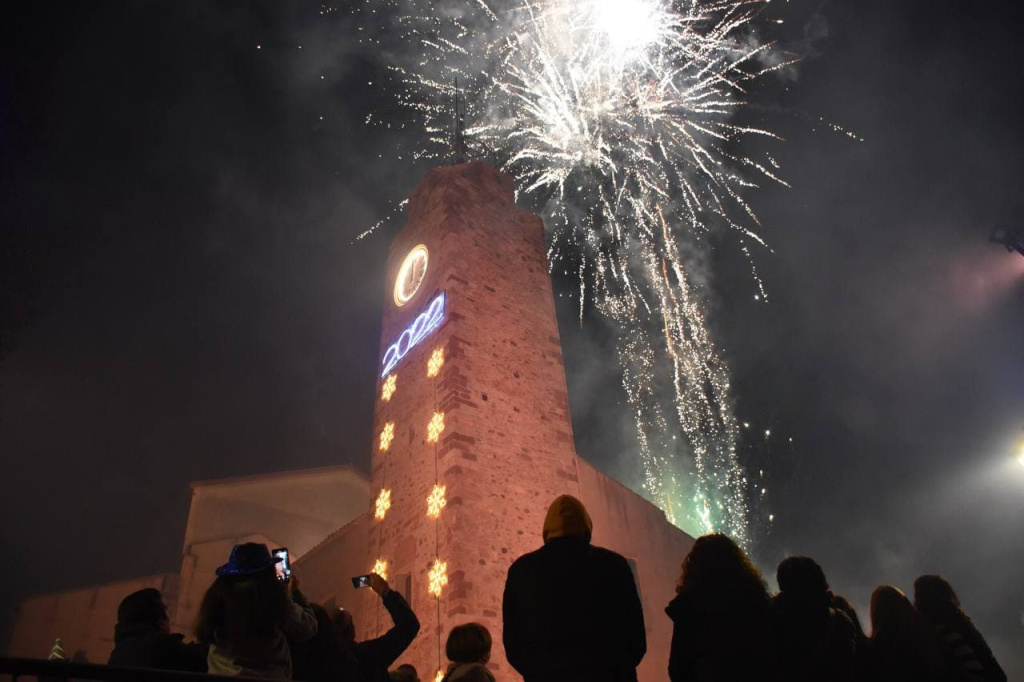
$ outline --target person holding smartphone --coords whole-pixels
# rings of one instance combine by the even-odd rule
[[[217,577],[203,598],[196,623],[196,637],[199,642],[209,645],[208,672],[212,674],[292,680],[292,662],[289,643],[308,640],[317,633],[316,617],[298,590],[294,574],[287,580],[278,580],[276,566],[283,559],[272,556],[266,545],[261,543],[246,543],[233,547],[228,563],[216,569]]]
[[[389,682],[388,669],[408,647],[419,632],[420,623],[404,597],[390,588],[386,580],[375,572],[352,579],[356,586],[367,586],[380,596],[394,624],[390,630],[380,637],[362,642],[355,642],[355,628],[351,613],[341,608],[333,617],[334,623],[339,627],[344,641],[351,646],[359,672],[359,679],[364,682]]]

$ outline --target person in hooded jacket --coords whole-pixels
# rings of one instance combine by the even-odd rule
[[[507,661],[529,682],[636,682],[636,668],[646,652],[646,637],[643,612],[632,571],[626,559],[617,553],[591,544],[592,521],[583,504],[574,497],[563,495],[554,500],[547,512],[543,526],[543,547],[518,558],[509,569],[503,595],[503,640]]]
[[[922,575],[914,581],[914,607],[933,627],[947,653],[947,658],[952,659],[964,678],[973,682],[1006,682],[1007,677],[992,653],[984,638],[963,610],[956,594],[949,582],[937,575]]]
[[[833,600],[823,570],[812,558],[801,556],[791,556],[782,561],[777,568],[777,581],[781,592],[772,599],[780,668],[783,678],[789,682],[854,682],[858,631],[846,614],[832,607]]]
[[[124,598],[118,608],[118,621],[115,627],[115,646],[108,660],[109,666],[173,670],[205,673],[207,669],[206,652],[202,646],[193,643],[185,644],[183,634],[171,633],[167,611],[160,592],[154,588],[147,588],[135,592]]]
[[[671,682],[747,682],[751,680],[774,682],[779,679],[777,658],[772,639],[771,608],[766,584],[759,571],[739,546],[725,534],[709,534],[697,539],[682,565],[682,574],[677,585],[677,595],[665,609],[674,624],[668,672]]]
[[[298,589],[295,572],[287,582],[278,580],[275,568],[281,557],[272,557],[266,545],[261,543],[246,543],[233,546],[228,563],[216,569],[217,578],[204,595],[196,622],[196,636],[199,642],[209,645],[208,672],[212,674],[288,680],[292,679],[292,662],[289,643],[308,640],[317,633],[317,619]]]

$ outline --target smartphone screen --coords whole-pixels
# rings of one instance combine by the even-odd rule
[[[368,587],[370,584],[370,575],[362,575],[360,576],[352,577],[351,579],[354,587],[357,588]]]
[[[275,558],[281,557],[282,561],[275,563],[275,569],[278,581],[286,581],[290,579],[291,570],[288,549],[286,548],[273,549],[272,553]]]

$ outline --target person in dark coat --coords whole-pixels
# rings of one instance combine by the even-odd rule
[[[879,586],[873,593],[871,599],[871,620],[872,632],[867,644],[867,649],[860,677],[873,682],[962,682],[964,678],[955,670],[933,629],[917,611],[901,590],[892,586]]]
[[[420,629],[420,624],[416,616],[402,595],[390,588],[386,580],[376,573],[370,573],[370,588],[381,597],[383,603],[394,623],[393,627],[382,636],[361,642],[355,642],[355,627],[351,614],[342,608],[331,617],[340,630],[343,641],[351,648],[358,671],[357,676],[360,682],[388,682],[390,678],[388,668],[397,660],[413,641]]]
[[[358,677],[353,644],[347,640],[341,629],[337,626],[323,607],[315,603],[309,603],[309,607],[315,615],[317,623],[317,633],[313,638],[300,642],[291,642],[290,647],[293,669],[293,679],[308,682],[357,682]]]
[[[823,570],[812,558],[800,556],[791,556],[782,561],[777,569],[777,581],[781,592],[772,599],[778,657],[782,676],[788,682],[853,682],[855,674],[855,660],[858,641],[857,630],[846,614],[830,606],[833,600]]]
[[[503,640],[507,661],[529,682],[615,682],[636,680],[636,668],[646,652],[646,637],[643,613],[634,578],[628,562],[619,554],[591,544],[592,522],[582,502],[568,495],[557,498],[550,506],[543,525],[543,547],[520,557],[509,568],[503,596]]]
[[[665,609],[674,624],[669,665],[669,676],[672,682],[746,682],[750,680],[773,682],[779,679],[777,659],[772,640],[771,606],[766,584],[759,571],[739,546],[725,534],[710,534],[697,539],[682,565],[682,574],[677,585],[677,595]]]
[[[962,609],[958,597],[949,582],[937,575],[922,575],[914,581],[914,604],[919,613],[933,626],[940,640],[964,677],[972,682],[1006,682],[1007,676],[996,660],[985,640]]]
[[[115,646],[108,660],[109,666],[173,670],[205,673],[207,669],[206,652],[202,646],[193,643],[185,644],[183,634],[171,633],[167,611],[160,592],[152,587],[134,592],[124,598],[118,608],[118,621],[115,627]]]

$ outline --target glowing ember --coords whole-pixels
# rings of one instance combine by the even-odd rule
[[[427,376],[431,378],[436,377],[439,373],[441,367],[444,363],[444,352],[442,346],[434,349],[428,362],[428,367]]]
[[[394,423],[387,422],[380,434],[379,447],[380,451],[387,451],[394,437]]]
[[[379,557],[375,562],[371,572],[375,573],[385,580],[387,580],[387,562]]]
[[[446,505],[446,487],[436,483],[427,499],[428,509],[427,513],[428,517],[435,519],[439,517],[441,511]]]
[[[383,520],[391,505],[391,491],[387,489],[381,489],[381,490],[375,503],[375,520]]]
[[[440,598],[442,590],[448,583],[447,572],[447,563],[435,558],[435,562],[428,574],[429,584],[428,592],[435,597]]]
[[[428,425],[428,436],[427,441],[431,443],[435,443],[438,441],[440,434],[445,430],[444,417],[444,412],[435,412],[432,417],[430,422]]]
[[[387,378],[382,385],[382,389],[381,398],[384,402],[388,402],[395,391],[397,379],[396,375],[392,374],[387,376]]]

